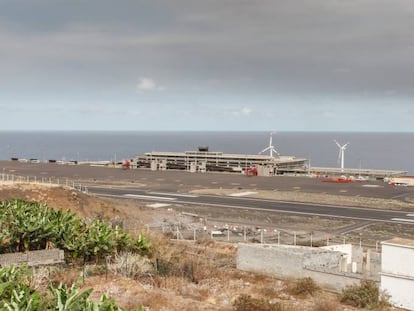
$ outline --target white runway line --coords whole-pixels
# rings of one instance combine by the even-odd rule
[[[154,192],[147,192],[150,194],[158,195],[162,195],[178,197],[184,197],[195,198],[199,197],[198,195],[184,194],[174,193],[170,193]]]
[[[410,219],[398,218],[391,218],[391,220],[395,221],[406,222],[410,223],[414,223],[414,219]]]
[[[171,201],[176,200],[176,198],[166,197],[153,196],[143,195],[127,194],[122,195],[125,197],[135,198],[140,199],[138,198],[144,199],[161,200]]]
[[[148,204],[145,206],[153,208],[158,208],[167,207],[171,205],[172,204],[162,203],[156,203],[152,204]]]
[[[257,194],[257,192],[238,192],[240,193],[235,193],[228,195],[230,196],[237,197],[246,196],[250,195]]]

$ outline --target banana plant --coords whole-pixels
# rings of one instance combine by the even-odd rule
[[[127,235],[121,228],[117,227],[113,229],[102,221],[96,220],[89,224],[69,211],[64,212],[60,211],[56,211],[44,205],[34,202],[27,202],[20,200],[13,200],[5,202],[0,202],[0,253],[44,249],[50,242],[56,247],[64,250],[67,259],[73,258],[74,259],[82,258],[85,260],[102,260],[106,255],[128,250],[137,251],[143,254],[148,254],[152,248],[146,236],[141,233],[136,241]]]
[[[65,311],[84,311],[88,303],[88,299],[93,289],[89,289],[82,292],[74,283],[69,289],[65,284],[60,284],[57,288],[52,285],[50,287],[50,291],[52,294],[52,300],[50,310]]]
[[[31,291],[28,287],[20,290],[13,289],[10,301],[5,301],[3,306],[0,310],[15,311],[36,311],[41,310],[45,307],[46,303],[41,301],[41,297],[39,293]]]

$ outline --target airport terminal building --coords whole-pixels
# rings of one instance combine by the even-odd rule
[[[207,147],[199,147],[197,151],[173,152],[148,152],[141,156],[137,156],[134,160],[133,166],[137,168],[141,168],[145,167],[154,170],[162,170],[175,169],[184,170],[192,172],[205,172],[209,171],[224,172],[233,172],[237,173],[250,172],[253,168],[258,175],[265,176],[270,176],[291,173],[306,173],[308,168],[308,163],[307,159],[290,156],[281,156],[273,157],[269,155],[233,154],[227,154],[220,152],[210,152]]]

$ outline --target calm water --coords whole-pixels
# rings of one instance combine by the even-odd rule
[[[269,145],[269,132],[0,132],[0,159],[5,160],[12,157],[25,158],[36,158],[40,160],[111,160],[115,159],[119,160],[150,151],[177,151],[196,150],[199,145],[208,145],[210,151],[221,151],[229,153],[255,154]],[[407,170],[410,175],[414,175],[414,133],[352,133],[344,132],[340,133],[330,132],[277,132],[273,137],[273,144],[282,155],[291,155],[311,159],[311,166],[323,166],[338,167],[338,149],[333,140],[337,140],[342,144],[350,142],[345,154],[345,168],[360,168]]]

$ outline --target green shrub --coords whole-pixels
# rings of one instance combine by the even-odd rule
[[[356,285],[348,286],[344,288],[339,296],[341,302],[355,307],[366,308],[376,308],[389,305],[388,298],[389,298],[386,294],[381,294],[379,288],[378,284],[374,281],[370,280],[361,280],[360,285]]]
[[[320,289],[313,279],[309,277],[306,277],[295,280],[295,282],[288,287],[289,292],[293,295],[301,296],[310,295],[314,295]]]
[[[66,258],[80,259],[84,261],[101,260],[107,255],[123,251],[132,251],[150,255],[151,245],[147,237],[141,233],[137,239],[133,239],[118,227],[112,228],[100,220],[96,220],[89,224],[69,211],[64,212],[52,209],[36,202],[28,202],[20,200],[13,200],[5,202],[0,202],[0,253],[19,252],[44,249],[50,245],[64,250]]]
[[[64,284],[60,284],[57,288],[50,283],[49,290],[49,295],[41,294],[30,286],[31,272],[26,266],[16,268],[12,266],[5,268],[0,268],[0,310],[14,310],[37,311],[41,310],[94,311],[123,311],[124,309],[116,305],[115,301],[102,295],[99,302],[94,301],[89,298],[92,289],[82,291],[74,283],[70,288]],[[143,307],[138,307],[139,311],[144,310]]]

